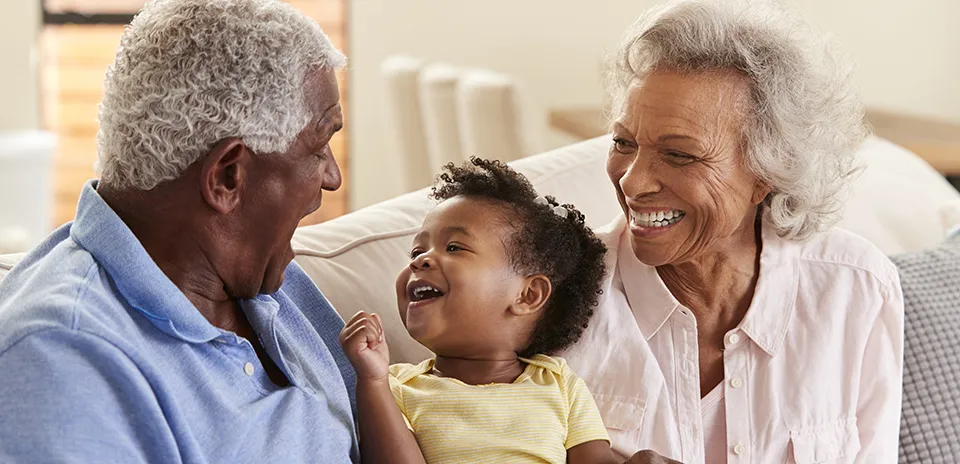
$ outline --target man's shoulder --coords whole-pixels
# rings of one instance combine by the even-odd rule
[[[10,272],[0,284],[0,352],[28,335],[50,330],[61,331],[77,330],[82,325],[92,326],[89,321],[101,319],[98,314],[122,308],[122,304],[113,294],[100,267],[91,254],[70,240],[65,240],[42,254],[29,255]]]
[[[284,279],[280,289],[284,296],[292,302],[317,329],[325,328],[335,329],[338,335],[343,326],[343,321],[317,285],[295,262],[291,262],[285,270]]]

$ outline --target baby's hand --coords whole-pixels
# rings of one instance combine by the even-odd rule
[[[340,335],[340,343],[346,355],[356,371],[359,380],[386,380],[389,367],[389,353],[382,324],[378,315],[374,313],[368,314],[361,310],[349,320]]]

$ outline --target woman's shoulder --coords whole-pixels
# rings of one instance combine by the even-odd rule
[[[875,245],[861,236],[841,228],[833,228],[820,232],[798,243],[799,247],[798,257],[801,262],[819,266],[842,267],[871,275],[885,286],[891,287],[898,286],[899,281],[896,268],[889,258]]]
[[[624,231],[626,226],[626,223],[622,215],[618,215],[616,219],[609,223],[595,229],[594,232],[597,238],[602,241],[608,250],[616,250],[620,242],[620,238]]]

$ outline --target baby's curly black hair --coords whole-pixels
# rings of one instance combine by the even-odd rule
[[[605,271],[604,259],[606,248],[585,223],[584,215],[571,204],[560,205],[552,196],[540,197],[526,178],[501,161],[472,158],[459,167],[449,162],[433,187],[431,197],[441,201],[459,196],[472,197],[500,202],[520,220],[509,222],[516,225],[515,231],[506,243],[508,256],[517,272],[524,274],[542,274],[549,278],[553,289],[526,347],[519,355],[527,358],[535,354],[553,354],[575,343],[586,328],[598,302]]]

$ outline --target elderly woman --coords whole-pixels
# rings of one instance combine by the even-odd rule
[[[147,5],[123,35],[116,59],[107,76],[98,133],[100,179],[84,185],[75,221],[57,230],[6,277],[0,290],[0,462],[346,462],[359,461],[352,410],[355,377],[338,344],[342,322],[309,278],[293,263],[290,239],[299,221],[320,206],[323,190],[337,190],[342,178],[328,143],[343,123],[334,71],[346,62],[315,23],[277,0],[158,0]]]
[[[625,215],[602,233],[609,248],[609,275],[601,305],[581,341],[566,356],[594,393],[616,450],[625,456],[645,448],[686,463],[756,463],[896,463],[901,391],[903,302],[896,269],[881,252],[858,236],[831,227],[841,211],[843,190],[856,172],[854,150],[866,135],[862,108],[845,67],[793,17],[771,6],[702,1],[675,3],[642,17],[628,33],[616,60],[612,139],[607,168]]]

